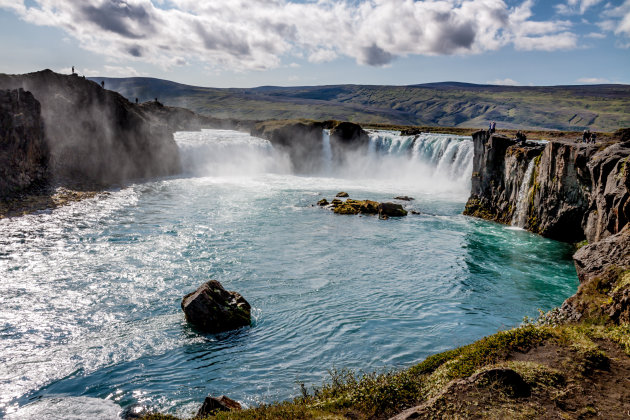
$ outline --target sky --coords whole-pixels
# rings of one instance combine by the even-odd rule
[[[289,86],[339,84],[371,84],[404,85],[448,81],[488,84],[526,85],[556,85],[614,83],[630,84],[630,0],[343,0],[45,0],[0,0],[0,73],[25,73],[47,68],[69,74],[72,65],[80,75],[111,77],[148,76],[199,86],[220,87]]]

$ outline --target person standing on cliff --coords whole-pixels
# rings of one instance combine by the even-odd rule
[[[76,74],[75,73],[75,68],[76,67],[72,66],[72,75]]]
[[[105,82],[103,81],[101,81],[101,85],[104,90]]]
[[[493,120],[490,124],[490,134],[494,134],[496,130],[496,122],[494,121]]]

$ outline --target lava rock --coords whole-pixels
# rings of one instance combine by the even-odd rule
[[[4,91],[0,89],[0,198],[8,197],[37,184],[46,182],[49,174],[48,170],[49,152],[45,137],[44,123],[41,114],[40,104],[31,93],[21,89]]]
[[[316,203],[320,206],[327,206],[329,203],[326,198],[323,198]]]
[[[238,402],[231,399],[224,395],[220,397],[207,396],[204,401],[204,402],[198,411],[196,417],[202,418],[211,415],[215,414],[219,411],[238,411],[243,410],[241,406]]]
[[[201,286],[194,292],[188,294],[182,299],[181,306],[187,321],[196,328],[201,331],[211,333],[216,333],[230,330],[250,325],[251,321],[251,306],[239,293],[232,291],[226,291],[218,281],[211,280]]]
[[[346,192],[340,192],[336,194],[336,197],[345,198],[349,197],[349,194]]]
[[[343,201],[338,199],[333,199],[331,203],[332,206],[336,208],[338,206],[342,205],[343,203]]]
[[[398,196],[393,199],[405,201],[411,201],[416,200],[412,197],[406,196]]]
[[[398,217],[407,216],[407,211],[399,204],[388,202],[378,204],[378,209],[379,217],[383,218],[385,217]]]

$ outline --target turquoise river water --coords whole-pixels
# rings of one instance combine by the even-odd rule
[[[334,164],[327,134],[323,133],[321,171],[311,176],[294,174],[288,157],[265,141],[232,131],[209,130],[193,133],[177,133],[185,175],[135,184],[51,211],[0,221],[0,418],[120,418],[123,409],[146,407],[174,414],[192,415],[207,395],[227,395],[249,406],[299,395],[299,383],[319,386],[333,367],[369,372],[411,366],[429,355],[465,344],[497,331],[517,326],[523,318],[558,305],[576,290],[578,282],[570,257],[571,247],[518,229],[461,216],[470,188],[472,145],[471,138],[424,134],[418,137],[405,137],[392,132],[371,132],[369,147],[351,157],[342,169]],[[180,306],[181,297],[209,279],[218,279],[227,289],[239,291],[254,307],[252,327],[217,335],[200,335],[186,325]],[[342,189],[353,198],[387,201],[400,194],[416,197],[404,206],[422,213],[398,219],[337,215],[314,204],[322,197],[330,199]]]

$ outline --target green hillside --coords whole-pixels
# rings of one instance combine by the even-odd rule
[[[304,118],[318,120],[334,119],[366,123],[484,128],[492,120],[496,120],[500,128],[579,130],[586,128],[602,131],[610,131],[630,126],[630,85],[603,85],[528,87],[478,85],[450,82],[408,86],[341,85],[302,87],[263,87],[247,89],[221,89],[190,86],[153,78],[92,78],[97,81],[104,80],[108,89],[115,90],[132,100],[139,98],[140,102],[157,98],[166,105],[181,106],[212,117],[255,120]]]

